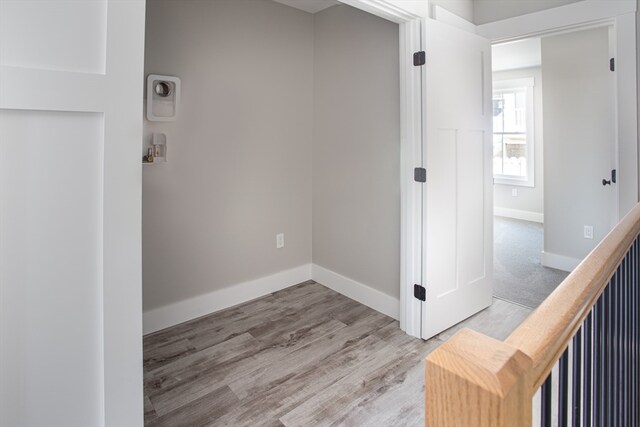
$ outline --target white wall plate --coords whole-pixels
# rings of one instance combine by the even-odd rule
[[[173,121],[176,119],[180,100],[181,82],[178,77],[150,74],[147,78],[147,106],[146,113],[148,121]]]

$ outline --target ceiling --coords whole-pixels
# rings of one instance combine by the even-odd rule
[[[339,2],[335,0],[274,0],[274,1],[311,13],[315,13],[337,4]]]
[[[541,38],[533,38],[519,41],[505,43],[492,46],[492,67],[493,71],[498,71],[523,68],[541,66]]]

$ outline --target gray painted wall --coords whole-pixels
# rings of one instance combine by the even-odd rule
[[[474,22],[479,25],[530,13],[560,6],[582,0],[474,0]]]
[[[311,262],[311,152],[313,121],[313,18],[310,14],[267,0],[166,1],[150,0],[147,4],[147,24],[145,72],[173,75],[182,78],[182,109],[175,123],[145,123],[145,139],[154,131],[168,135],[168,164],[143,166],[143,279],[144,309],[147,310]],[[275,235],[285,232],[285,249],[275,249]]]
[[[150,0],[147,4],[147,25],[145,73],[176,75],[182,79],[182,106],[176,123],[145,123],[145,142],[154,131],[168,134],[168,163],[143,166],[143,278],[144,306],[145,311],[312,262],[312,232],[314,237],[313,262],[398,298],[400,237],[398,26],[342,4],[313,15],[267,0],[235,0],[195,1]],[[285,249],[275,249],[275,234],[285,232]]]
[[[313,260],[316,264],[373,287],[394,297],[399,297],[400,246],[400,146],[398,46],[398,25],[344,5],[330,8],[315,15],[315,124],[313,154]]]
[[[608,67],[608,36],[606,27],[542,38],[542,56],[544,113],[545,221],[545,252],[581,259],[604,237],[612,224],[613,202],[611,186],[602,187],[601,180],[609,175],[611,166],[609,160],[613,150],[607,141],[612,141],[615,129],[614,118],[614,78]],[[594,225],[594,240],[583,239],[583,225]]]
[[[494,206],[502,208],[520,210],[543,214],[544,210],[544,179],[543,166],[544,162],[543,151],[543,113],[542,109],[543,101],[543,90],[542,73],[540,67],[494,72],[493,77],[494,81],[531,77],[535,78],[534,97],[534,178],[534,188],[530,187],[494,184]],[[517,188],[518,193],[517,197],[512,196],[512,188]]]

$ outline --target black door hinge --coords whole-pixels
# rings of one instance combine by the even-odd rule
[[[424,168],[419,167],[414,169],[414,179],[416,182],[425,183],[426,181],[426,169]]]
[[[610,71],[615,71],[615,58],[610,58],[609,67],[610,67]]]
[[[419,300],[422,301],[426,301],[426,288],[418,284],[414,284],[414,297]]]
[[[413,65],[416,66],[420,66],[425,65],[426,61],[426,55],[425,51],[419,51],[414,53],[413,58]]]

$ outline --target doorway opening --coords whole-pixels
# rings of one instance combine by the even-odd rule
[[[493,46],[493,160],[494,186],[494,296],[535,309],[546,298],[611,229],[617,218],[617,187],[611,175],[616,168],[615,76],[610,67],[612,52],[612,30],[604,26],[525,39]]]

